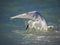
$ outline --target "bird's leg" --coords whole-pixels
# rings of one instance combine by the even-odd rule
[[[29,25],[27,25],[26,30],[29,28]]]

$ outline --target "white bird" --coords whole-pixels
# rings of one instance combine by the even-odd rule
[[[49,30],[51,26],[47,26],[47,24],[45,20],[41,14],[39,12],[35,11],[30,11],[32,12],[29,12],[18,15],[11,17],[9,18],[13,19],[18,18],[23,18],[30,19],[28,22],[27,28],[25,29],[30,28],[30,29],[34,28],[38,30],[46,30],[47,32],[48,28]],[[53,26],[52,27],[53,29]]]

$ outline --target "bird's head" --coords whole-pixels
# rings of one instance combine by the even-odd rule
[[[14,16],[10,17],[10,19],[21,18],[29,19],[34,20],[34,19],[40,17],[38,16],[40,13],[36,11],[32,11],[30,12],[29,12],[21,14]]]

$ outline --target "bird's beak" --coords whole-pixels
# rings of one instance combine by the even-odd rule
[[[31,19],[33,18],[29,15],[25,13],[23,14],[21,14],[16,16],[10,17],[10,19],[21,18]]]

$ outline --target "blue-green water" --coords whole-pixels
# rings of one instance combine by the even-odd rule
[[[0,0],[0,45],[60,45],[60,1],[58,0]],[[26,31],[25,27],[26,28],[24,23],[26,19],[18,19],[10,20],[10,16],[11,18],[12,16],[27,12],[32,11],[34,11],[35,10],[41,13],[41,15],[45,18],[48,25],[54,25],[58,28],[51,31],[45,32],[33,32],[35,31],[28,32],[30,31],[26,32]]]
[[[23,30],[24,31],[20,30],[12,30],[8,31],[6,33],[6,31],[3,33],[1,33],[2,37],[0,39],[1,39],[0,42],[1,40],[1,45],[60,45],[60,31],[55,31],[57,30],[46,32],[26,32],[26,29],[25,31]],[[4,30],[3,29],[3,31],[4,31]]]

